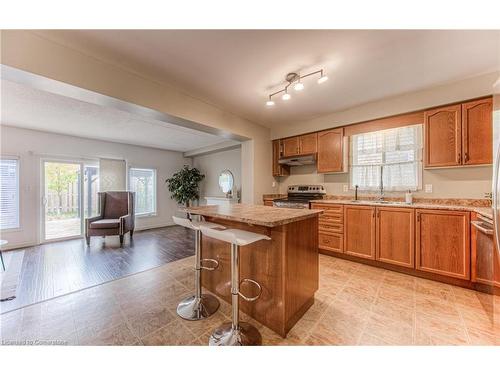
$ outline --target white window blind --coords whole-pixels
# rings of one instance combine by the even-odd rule
[[[420,188],[422,136],[422,125],[416,125],[408,126],[354,135],[351,139],[351,153],[352,157],[351,168],[351,188],[358,184],[359,190],[379,190],[382,176],[384,191],[395,191],[416,190]]]
[[[19,161],[16,159],[0,159],[0,229],[12,229],[19,228],[20,224],[19,211]]]
[[[135,215],[149,215],[156,214],[156,170],[154,169],[130,168],[129,175],[129,182],[130,190],[136,193],[135,196]]]

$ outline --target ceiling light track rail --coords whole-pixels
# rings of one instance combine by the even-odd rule
[[[301,80],[308,77],[319,74],[320,76],[317,81],[318,85],[324,82],[329,79],[324,73],[323,69],[322,69],[302,75],[292,72],[287,74],[285,79],[287,83],[283,89],[277,91],[270,94],[266,103],[267,106],[274,106],[273,96],[275,96],[282,93],[282,100],[289,100],[292,96],[288,93],[288,89],[293,83],[295,91],[302,91],[305,87]]]

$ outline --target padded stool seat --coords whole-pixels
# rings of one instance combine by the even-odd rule
[[[231,322],[225,323],[215,329],[209,340],[209,345],[214,346],[230,346],[253,345],[260,345],[262,340],[260,333],[257,328],[248,323],[239,323],[239,296],[249,302],[257,300],[261,296],[262,288],[257,281],[250,279],[244,279],[240,281],[239,272],[239,252],[240,246],[246,246],[261,240],[272,240],[268,236],[238,229],[217,230],[216,228],[212,228],[201,226],[200,229],[203,235],[231,244],[231,285],[232,307],[232,317]],[[246,296],[239,291],[240,284],[245,282],[252,283],[259,289],[258,295],[251,297]]]

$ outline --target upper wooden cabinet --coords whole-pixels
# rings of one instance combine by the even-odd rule
[[[462,104],[462,136],[463,158],[463,164],[467,165],[484,164],[492,164],[492,132],[493,128],[492,123],[492,98],[472,101]]]
[[[317,137],[318,141],[317,151],[318,149],[317,162],[317,173],[340,172],[344,172],[344,140],[344,128],[338,128],[319,132]]]
[[[430,111],[426,111],[424,117],[424,130],[425,144],[424,148],[425,154],[425,167],[439,167],[460,165],[461,159],[461,105],[454,105],[435,109]]]
[[[414,209],[409,208],[391,207],[378,207],[376,217],[376,260],[409,268],[414,268],[415,250],[415,221],[414,223],[415,214]]]
[[[288,157],[300,155],[305,155],[315,153],[317,152],[317,133],[313,133],[294,137],[282,139],[282,148],[283,150],[282,157]]]
[[[444,167],[466,165],[492,164],[492,98],[486,98],[426,111],[424,117],[424,159],[425,167]]]
[[[470,212],[459,211],[416,209],[416,269],[452,277],[469,280],[470,278]]]
[[[289,175],[290,171],[289,166],[287,166],[279,164],[279,159],[282,155],[282,141],[280,140],[273,140],[272,143],[272,150],[273,154],[272,165],[272,174],[276,177]]]
[[[375,259],[376,255],[376,236],[375,231],[376,223],[375,214],[377,209],[373,206],[351,205],[344,205],[344,252],[347,254],[370,259]]]

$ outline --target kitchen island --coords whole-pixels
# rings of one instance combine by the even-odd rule
[[[204,206],[187,208],[186,212],[204,217],[206,221],[217,223],[229,228],[234,228],[267,235],[272,241],[260,241],[240,249],[240,277],[254,279],[262,285],[262,294],[258,300],[250,303],[240,298],[240,310],[274,331],[284,337],[314,302],[314,295],[318,287],[319,280],[318,233],[318,217],[322,210],[293,209],[271,207],[260,205],[233,204],[228,206]],[[202,258],[218,259],[220,266],[215,270],[202,273],[202,286],[230,304],[231,299],[230,284],[230,244],[204,236],[201,244]],[[248,296],[257,292],[244,283],[241,291]]]

